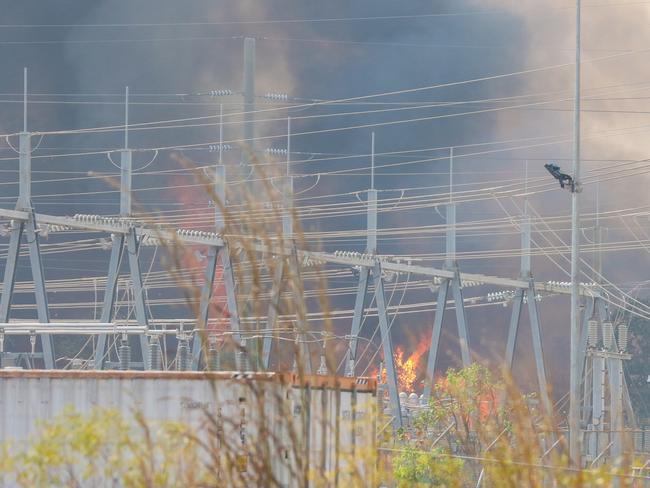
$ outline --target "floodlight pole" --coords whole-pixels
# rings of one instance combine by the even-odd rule
[[[570,349],[570,400],[568,424],[569,428],[569,453],[571,461],[574,466],[581,467],[582,461],[582,443],[580,421],[580,367],[579,363],[580,353],[580,328],[579,261],[579,229],[580,161],[580,114],[581,106],[580,102],[581,86],[581,0],[576,0],[576,35],[575,70],[574,123],[573,146],[573,181],[572,204],[571,280]]]

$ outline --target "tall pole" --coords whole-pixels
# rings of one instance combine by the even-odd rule
[[[454,152],[454,148],[450,146],[449,151],[449,204],[453,203],[453,172]]]
[[[368,234],[367,239],[367,254],[375,254],[377,251],[377,191],[375,188],[374,174],[375,148],[375,135],[372,131],[371,138],[371,175],[370,188],[368,191],[367,227]]]
[[[528,188],[528,159],[525,162],[525,184],[524,182],[525,189],[524,191],[525,195],[523,212],[522,233],[522,248],[521,271],[521,277],[523,278],[530,279],[531,275],[531,220],[528,209],[528,194],[527,196]]]
[[[374,182],[375,176],[375,134],[374,130],[371,134],[371,189],[374,190],[375,188]]]
[[[447,222],[446,237],[446,259],[445,266],[449,269],[454,269],[456,260],[456,208],[453,202],[453,175],[454,153],[454,148],[450,146],[449,157],[449,202],[446,211]]]
[[[287,118],[287,149],[286,172],[286,176],[290,178],[291,172],[290,166],[291,164],[291,118],[289,115]]]
[[[283,211],[282,222],[284,239],[293,240],[293,223],[291,211],[293,188],[293,180],[291,174],[291,117],[287,116],[287,152],[285,182],[283,196]]]
[[[23,105],[23,118],[24,122],[23,131],[25,134],[27,131],[27,67],[24,67],[24,82]]]
[[[225,225],[225,218],[224,213],[222,210],[226,203],[225,188],[225,182],[226,178],[225,167],[223,164],[223,104],[220,104],[219,119],[219,140],[218,163],[215,168],[214,193],[217,200],[214,202],[215,212],[215,226],[216,232],[222,232]]]
[[[528,174],[529,176],[528,169],[528,160],[525,160],[525,169],[524,190],[524,216],[528,216],[528,204],[529,200],[528,193]]]
[[[125,92],[124,147],[121,153],[121,180],[120,203],[120,215],[124,217],[130,217],[132,210],[132,198],[131,194],[132,184],[132,153],[128,147],[129,105],[129,89],[127,85]]]
[[[125,116],[124,139],[124,150],[128,149],[128,135],[129,113],[129,88],[127,85],[125,88]]]
[[[595,283],[602,283],[601,278],[603,270],[602,250],[603,234],[603,230],[600,224],[600,182],[596,182],[596,214],[594,238],[595,247],[594,280]]]
[[[579,291],[579,216],[580,172],[580,128],[581,60],[581,0],[576,0],[576,29],[575,74],[573,161],[572,223],[571,274],[571,301],[570,376],[569,438],[569,452],[571,460],[574,466],[582,467],[582,443],[580,423],[580,388],[581,380],[579,376],[580,340]]]
[[[220,104],[219,127],[219,142],[218,163],[221,165],[223,162],[223,104]]]
[[[247,149],[242,152],[242,164],[244,171],[244,176],[248,178],[251,168],[251,164],[255,154],[255,137],[254,130],[255,116],[254,112],[255,108],[255,38],[244,38],[244,60],[243,83],[244,119],[243,129],[244,143]]]
[[[19,195],[17,209],[29,211],[32,209],[31,198],[31,134],[27,132],[27,80],[28,72],[25,66],[24,71],[23,113],[23,131],[19,136]]]

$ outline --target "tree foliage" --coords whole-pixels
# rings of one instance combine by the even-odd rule
[[[5,446],[0,469],[6,480],[21,487],[86,487],[121,486],[129,488],[154,487],[199,486],[199,481],[206,486],[217,486],[211,473],[202,467],[197,447],[187,425],[175,422],[145,423],[139,415],[135,414],[136,423],[130,422],[117,412],[109,409],[97,408],[87,415],[70,410],[51,421],[42,423],[38,434],[29,441],[27,448],[21,449],[17,446]]]
[[[630,476],[632,460],[621,460],[619,465],[604,465],[591,469],[573,469],[566,454],[566,442],[556,430],[554,421],[537,411],[532,396],[523,395],[507,380],[498,382],[484,366],[475,364],[468,368],[458,370],[450,369],[444,377],[434,385],[429,404],[413,416],[408,435],[403,436],[403,447],[397,448],[393,462],[395,478],[400,486],[442,486],[452,488],[463,486],[476,486],[479,478],[483,481],[483,486],[518,487],[544,487],[551,482],[560,487],[611,486],[617,480],[619,486],[633,486],[635,479]],[[558,445],[556,449],[547,449],[552,445]]]
[[[463,485],[463,475],[464,463],[459,459],[450,457],[441,449],[435,449],[429,452],[417,450],[412,446],[407,446],[394,461],[394,473],[400,487],[419,486],[437,486],[458,487]]]

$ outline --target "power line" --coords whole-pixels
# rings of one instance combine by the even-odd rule
[[[322,23],[395,20],[406,20],[430,18],[441,18],[492,15],[504,15],[504,9],[491,9],[470,11],[431,13],[424,13],[393,15],[344,17],[285,19],[232,20],[210,21],[190,21],[160,22],[156,23],[148,22],[118,23],[52,24],[0,24],[0,28],[12,29],[27,28],[88,28],[173,27],[187,26],[191,27],[233,25],[286,24],[303,23]],[[613,7],[643,5],[649,5],[650,2],[607,2],[584,4],[584,8]],[[554,8],[544,7],[544,11],[571,11],[572,7],[558,7]],[[534,8],[529,10],[538,10]]]

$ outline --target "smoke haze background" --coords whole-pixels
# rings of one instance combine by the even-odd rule
[[[0,28],[2,60],[0,130],[8,134],[22,129],[20,95],[23,66],[28,66],[30,93],[95,94],[97,103],[30,103],[29,130],[42,130],[119,125],[123,120],[122,94],[127,84],[132,92],[131,123],[217,114],[217,100],[193,95],[215,89],[241,90],[243,37],[257,37],[257,94],[279,91],[300,99],[338,99],[473,79],[549,66],[566,65],[528,74],[366,101],[399,102],[437,102],[478,100],[545,93],[523,101],[557,100],[532,107],[376,127],[377,152],[442,147],[543,136],[571,138],[574,29],[573,1],[460,0],[395,2],[391,1],[200,1],[184,2],[152,0],[48,3],[31,1],[3,3],[3,24],[35,24],[41,27]],[[617,162],[647,158],[648,28],[648,3],[597,0],[584,3],[584,107],[583,122],[585,171],[616,166]],[[571,143],[463,158],[469,150],[457,150],[455,181],[460,185],[478,181],[523,178],[526,160],[530,179],[545,176],[542,163],[553,160],[570,169]],[[35,183],[33,193],[37,211],[54,214],[117,213],[117,193],[70,196],[65,193],[111,190],[104,181]],[[515,100],[327,118],[294,120],[294,133],[480,110],[521,103]],[[557,389],[563,391],[568,381],[563,372],[568,361],[568,299],[550,298],[542,304],[545,346],[551,360],[548,365]],[[445,159],[378,170],[377,188],[396,189],[417,186],[440,186],[432,192],[447,192],[448,163]],[[502,355],[510,309],[491,307],[468,312],[471,342],[482,356]],[[294,137],[293,151],[306,153],[369,154],[370,128]],[[130,139],[134,149],[217,141],[217,126],[161,131],[132,131]],[[121,133],[45,137],[38,155],[121,148]],[[602,184],[599,193],[601,210],[648,205],[645,176]],[[99,256],[45,256],[47,278],[64,278],[106,271],[106,252]],[[34,171],[115,171],[104,154],[91,156],[34,160]],[[398,317],[393,337],[409,351],[417,341],[428,340],[433,313]],[[311,195],[363,191],[370,185],[367,168],[348,176],[323,176]],[[633,270],[605,254],[605,275],[617,284],[643,279],[648,263],[646,252],[638,254]],[[403,214],[380,215],[380,228],[444,223],[432,207]],[[380,242],[380,252],[409,255],[443,251],[444,239],[434,238],[402,243]],[[544,216],[569,214],[570,194],[558,190],[531,198],[531,205]],[[293,171],[304,175],[369,166],[369,157],[296,164]],[[519,261],[511,259],[461,262],[461,269],[503,276],[517,276]],[[137,199],[151,208],[162,208],[176,201],[204,205],[200,197],[179,195],[179,190],[137,193]],[[459,251],[518,248],[517,235],[494,239],[459,238]],[[505,213],[497,202],[460,205],[458,221],[502,217]],[[257,149],[286,146],[284,121],[256,124],[257,136],[279,136],[257,142]],[[306,230],[359,229],[366,224],[363,216],[304,222]],[[566,275],[545,257],[533,259],[536,278],[566,280]],[[453,343],[453,324],[448,313],[444,328],[452,335],[442,341],[442,367],[458,363]],[[349,105],[296,111],[293,116],[385,108],[389,105]],[[517,362],[532,367],[525,320]],[[204,150],[181,152],[201,165],[215,160],[215,154]],[[595,209],[595,185],[587,185],[582,199],[585,212]],[[2,206],[12,208],[18,185],[4,185]],[[175,168],[175,161],[169,152],[159,154],[156,168]],[[226,113],[240,111],[239,97],[223,98]],[[97,24],[176,24],[216,22],[212,25],[86,26]],[[377,165],[404,162],[407,157],[378,155]],[[225,127],[225,140],[241,138],[239,124]],[[498,202],[514,215],[522,200]],[[602,131],[632,127],[638,129],[613,137]],[[152,153],[136,154],[136,167],[146,164]],[[315,178],[298,178],[297,190],[311,186]],[[49,99],[88,102],[92,98],[67,96]],[[334,303],[335,308],[352,308],[351,298]],[[627,229],[610,229],[611,238],[628,235]],[[425,152],[426,157],[443,158],[447,150]],[[2,173],[3,182],[15,182],[15,173]],[[347,249],[363,250],[363,241],[349,244]],[[227,155],[228,166],[235,167],[239,157]],[[380,197],[396,198],[398,191],[380,193]],[[286,116],[286,110],[257,117]],[[152,185],[152,179],[136,180],[134,184]],[[300,19],[349,19],[309,22]],[[402,18],[366,19],[384,16],[410,16]],[[184,104],[150,104],[159,100]],[[265,22],[292,18],[295,22]],[[18,162],[4,160],[7,169]],[[435,299],[421,293],[419,299]],[[160,186],[170,183],[161,177]]]

